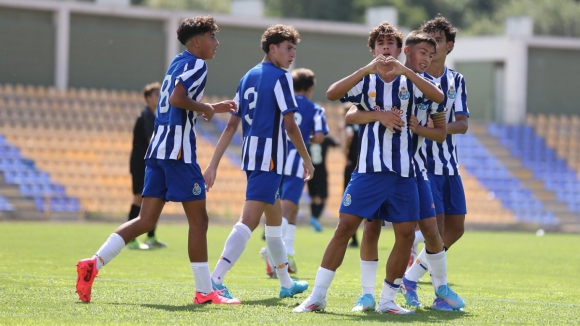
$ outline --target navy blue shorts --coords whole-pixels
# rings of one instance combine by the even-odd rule
[[[279,189],[283,175],[278,174],[274,171],[264,171],[256,170],[254,171],[246,171],[247,178],[246,201],[251,200],[265,202],[273,205],[279,197]]]
[[[281,187],[280,198],[284,200],[288,200],[292,202],[296,205],[298,205],[305,185],[305,181],[301,178],[293,176],[284,175],[281,182]]]
[[[201,200],[206,200],[205,182],[198,163],[185,163],[180,160],[174,160],[146,159],[146,163],[144,188],[142,194],[145,197],[151,197],[164,199],[165,201],[182,202]]]
[[[394,223],[403,222],[410,222],[419,220],[419,197],[416,177],[403,177],[397,174],[391,172],[371,173],[358,173],[356,170],[352,175],[351,179],[344,193],[340,209],[340,213],[346,213],[370,220],[379,219]]]
[[[426,174],[416,176],[419,195],[420,209],[420,219],[424,219],[434,217],[436,216],[436,211],[431,188],[430,182]]]
[[[429,173],[428,175],[431,185],[433,197],[437,214],[454,215],[465,215],[467,212],[465,194],[460,175],[436,175]]]

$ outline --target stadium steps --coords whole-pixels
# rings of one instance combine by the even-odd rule
[[[536,198],[541,201],[547,211],[551,211],[559,221],[559,227],[561,231],[570,232],[576,232],[580,229],[578,223],[578,216],[568,209],[567,205],[561,202],[556,199],[556,194],[545,187],[544,183],[534,178],[533,172],[525,167],[520,159],[512,156],[509,150],[500,144],[499,139],[488,133],[487,124],[475,122],[470,122],[470,130],[487,149],[496,156],[500,163],[502,163],[513,176],[517,177],[524,186],[529,189]]]
[[[12,219],[25,220],[29,219],[34,220],[47,219],[45,213],[37,211],[33,200],[22,196],[17,185],[7,184],[4,179],[3,173],[0,173],[0,196],[4,196],[14,209],[13,211],[0,211],[0,219]]]

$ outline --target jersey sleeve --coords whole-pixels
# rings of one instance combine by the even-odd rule
[[[329,132],[329,128],[326,120],[325,111],[323,107],[317,106],[317,109],[315,114],[313,118],[314,122],[313,134],[314,133],[321,132],[325,134],[326,136]]]
[[[206,82],[207,72],[207,66],[204,60],[199,59],[195,59],[195,61],[188,62],[184,67],[183,72],[175,78],[175,86],[179,83],[183,85],[186,90],[189,97],[197,101],[201,100],[204,90]]]
[[[293,88],[293,83],[291,73],[287,72],[279,78],[276,82],[274,89],[274,94],[279,108],[282,114],[286,114],[293,111],[296,111],[298,107],[296,102],[294,93]]]
[[[464,77],[458,73],[455,78],[459,80],[458,86],[456,91],[457,93],[454,103],[454,108],[455,114],[463,114],[469,117],[469,111],[467,105],[467,95]]]
[[[363,101],[362,100],[363,89],[365,81],[366,76],[350,90],[345,94],[343,98],[339,100],[344,103],[346,102],[350,102],[354,104],[359,104]]]
[[[240,106],[240,93],[239,95],[240,89],[239,85],[238,88],[236,92],[235,96],[233,100],[236,104],[237,110],[236,112],[230,112],[232,116],[233,115],[239,117],[241,117]]]

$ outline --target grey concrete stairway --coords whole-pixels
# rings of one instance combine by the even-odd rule
[[[489,134],[484,123],[470,121],[469,130],[490,152],[494,154],[497,158],[507,169],[511,174],[519,179],[525,187],[527,187],[537,199],[541,201],[545,208],[553,213],[560,222],[559,229],[564,232],[580,232],[580,216],[569,210],[567,205],[559,201],[554,193],[546,188],[543,182],[534,178],[532,171],[524,167],[521,160],[512,156],[508,149],[502,146],[497,138]]]

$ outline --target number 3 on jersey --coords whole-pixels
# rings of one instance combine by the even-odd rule
[[[169,109],[169,92],[171,80],[171,75],[166,75],[163,81],[162,86],[160,92],[158,105],[159,109],[159,113],[166,113]]]
[[[250,125],[252,124],[253,118],[253,113],[255,112],[251,111],[256,107],[256,103],[258,95],[258,93],[256,92],[254,87],[249,87],[244,93],[244,99],[249,101],[248,106],[248,112],[244,117],[245,121]],[[252,100],[250,102],[250,96],[252,96]]]

